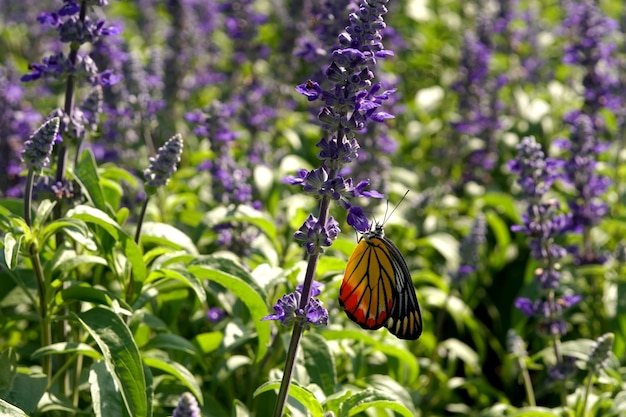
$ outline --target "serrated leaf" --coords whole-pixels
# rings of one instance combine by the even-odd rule
[[[338,414],[341,416],[352,416],[373,407],[383,407],[407,417],[411,417],[415,414],[399,401],[398,397],[377,390],[367,389],[349,397],[340,405]]]
[[[102,354],[86,343],[66,342],[62,342],[56,343],[38,349],[31,354],[31,359],[35,360],[47,355],[73,353],[77,353],[96,359],[102,358]]]
[[[181,364],[170,359],[150,356],[150,352],[144,354],[143,361],[146,365],[152,368],[158,369],[175,377],[191,391],[201,405],[204,403],[203,395],[199,385],[191,372]]]
[[[134,341],[130,330],[119,316],[109,309],[101,307],[96,307],[76,316],[98,345],[103,355],[107,370],[111,373],[119,389],[125,409],[130,416],[137,417],[148,417],[148,407],[146,393],[146,383],[139,351]]]
[[[190,237],[180,230],[166,223],[147,222],[143,224],[141,231],[141,240],[143,244],[151,243],[157,245],[172,247],[176,249],[183,249],[191,254],[198,255],[198,250]]]
[[[202,279],[208,279],[221,285],[236,295],[247,307],[254,322],[258,338],[258,349],[256,359],[257,364],[261,360],[267,351],[270,339],[270,324],[266,321],[262,321],[261,318],[267,315],[268,311],[263,292],[257,285],[256,288],[238,277],[205,265],[192,265],[187,268],[191,273]]]
[[[306,388],[301,386],[294,381],[293,380],[289,388],[289,396],[295,399],[302,404],[307,411],[309,411],[312,417],[323,417],[324,411],[321,405],[313,393]],[[262,393],[267,391],[276,390],[280,388],[281,383],[269,381],[263,384],[255,390],[253,396],[256,397]]]

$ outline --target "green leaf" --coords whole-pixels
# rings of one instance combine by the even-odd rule
[[[110,217],[104,212],[95,208],[84,205],[79,205],[68,212],[68,217],[82,220],[88,223],[91,223],[101,227],[115,240],[122,246],[125,255],[131,266],[134,281],[142,284],[147,272],[143,261],[141,251],[132,238]]]
[[[0,353],[0,398],[4,398],[8,392],[10,392],[14,380],[17,373],[17,369],[18,359],[17,354],[13,348],[8,348]]]
[[[254,291],[261,295],[263,299],[267,299],[267,295],[263,289],[250,273],[241,265],[231,259],[217,256],[202,256],[195,259],[192,265],[203,265],[213,270],[217,270],[239,278],[245,282],[254,289]]]
[[[66,275],[71,270],[84,265],[92,265],[97,264],[107,266],[107,260],[99,256],[91,255],[78,254],[73,250],[60,250],[55,253],[55,255],[51,261],[46,263],[45,268],[46,276],[52,276],[52,272],[57,272],[62,275]]]
[[[81,283],[79,284],[73,285],[66,289],[62,290],[55,295],[55,301],[57,305],[62,305],[67,304],[72,301],[85,302],[112,307],[115,304],[113,300],[123,308],[130,311],[131,307],[123,300],[116,298],[104,290],[98,288],[94,288],[85,283]]]
[[[611,407],[611,411],[615,413],[617,415],[623,415],[626,411],[626,391],[620,391],[615,397],[613,403]]]
[[[197,335],[193,340],[198,346],[203,355],[205,355],[218,349],[223,339],[224,335],[222,332],[209,332],[207,333],[202,333]]]
[[[146,284],[161,279],[172,279],[181,282],[193,290],[201,303],[206,302],[207,297],[205,289],[201,282],[196,276],[184,269],[174,268],[176,269],[163,269],[151,272],[145,282]]]
[[[11,390],[4,398],[12,404],[23,410],[27,415],[31,415],[36,409],[39,402],[46,390],[48,379],[46,375],[39,373],[33,373],[27,369],[18,369],[18,372],[15,376]]]
[[[517,209],[515,199],[512,195],[498,192],[489,192],[480,198],[485,206],[494,208],[497,212],[506,216],[507,218],[515,223],[521,223],[521,219]]]
[[[6,417],[29,417],[26,413],[17,407],[7,402],[0,398],[0,415]]]
[[[37,212],[34,219],[33,224],[33,230],[37,230],[41,229],[43,224],[45,224],[56,204],[56,203],[49,200],[44,200],[39,203],[37,208]]]
[[[161,333],[151,338],[144,346],[140,346],[140,350],[144,351],[152,349],[171,350],[177,350],[193,355],[198,355],[198,352],[194,345],[186,339],[176,334],[168,333]]]
[[[84,222],[74,219],[62,218],[49,223],[42,231],[40,235],[40,241],[45,242],[53,235],[57,233],[57,231],[61,231],[65,233],[71,238],[77,237],[77,243],[82,243],[90,240],[89,237],[89,231],[86,224]]]
[[[120,416],[125,415],[124,407],[121,400],[121,396],[112,374],[108,370],[105,361],[99,361],[93,363],[90,368],[89,377],[89,381],[92,399],[92,409],[97,417]]]
[[[413,354],[397,342],[396,338],[387,338],[382,341],[373,337],[367,332],[359,330],[324,330],[321,334],[327,340],[350,340],[354,343],[361,342],[384,354],[392,357],[396,357],[405,372],[405,380],[410,383],[417,379],[419,372],[419,368],[417,360]]]
[[[202,392],[199,385],[194,376],[190,371],[181,364],[170,359],[161,357],[151,356],[151,352],[145,352],[143,358],[143,362],[148,366],[152,368],[158,369],[171,375],[177,378],[181,383],[187,387],[198,400],[198,402],[202,405],[204,401]]]
[[[96,208],[112,216],[113,213],[106,201],[104,192],[100,182],[100,180],[95,159],[90,149],[86,149],[82,153],[80,158],[75,168],[75,172],[76,178],[81,184],[87,193],[90,200]]]
[[[187,270],[199,278],[206,279],[216,282],[235,294],[247,307],[253,320],[257,331],[258,339],[258,349],[256,359],[257,364],[263,358],[268,348],[270,340],[270,327],[269,322],[260,320],[269,313],[265,302],[266,298],[258,286],[254,287],[237,276],[215,269],[209,266],[204,266],[190,265]]]
[[[148,407],[146,393],[147,388],[139,351],[129,329],[121,318],[111,310],[103,307],[96,307],[76,316],[98,345],[103,354],[106,367],[114,379],[119,389],[125,409],[130,416],[137,417],[146,417],[148,413]],[[112,397],[110,401],[116,401]]]
[[[145,245],[149,243],[158,246],[163,246],[172,247],[176,249],[182,249],[191,254],[197,255],[198,251],[190,237],[178,229],[170,225],[165,223],[149,222],[145,222],[142,227],[141,232],[141,242]]]
[[[562,416],[562,413],[550,410],[550,409],[542,407],[528,407],[526,408],[520,409],[516,412],[509,414],[508,413],[508,417],[553,417]]]
[[[31,359],[35,360],[41,357],[48,355],[58,354],[75,353],[81,354],[96,359],[102,359],[102,354],[86,343],[66,342],[59,342],[38,349],[31,354]]]
[[[341,416],[352,416],[362,412],[372,407],[383,407],[386,409],[391,410],[399,414],[407,417],[411,417],[416,414],[399,401],[398,397],[387,393],[372,389],[367,389],[349,397],[340,405],[338,414]]]
[[[306,388],[299,385],[296,381],[293,380],[289,388],[289,396],[295,399],[303,405],[306,410],[310,413],[312,417],[323,417],[324,411],[321,405],[313,393]],[[269,381],[263,384],[258,388],[255,391],[253,395],[256,397],[262,393],[273,390],[278,390],[281,384],[280,381],[276,382]]]
[[[7,266],[10,270],[14,270],[17,265],[19,257],[19,253],[22,242],[24,239],[24,235],[20,234],[17,238],[13,233],[8,232],[4,237],[4,255]]]
[[[334,358],[324,337],[317,333],[307,332],[301,340],[302,350],[304,358],[304,364],[311,381],[321,387],[326,396],[334,393],[337,385],[337,375],[336,375]]]

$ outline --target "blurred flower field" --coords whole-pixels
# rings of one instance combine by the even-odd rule
[[[24,0],[0,3],[0,291],[0,417],[41,416],[233,416],[459,416],[626,416],[626,7],[621,0],[170,0],[166,1]]]

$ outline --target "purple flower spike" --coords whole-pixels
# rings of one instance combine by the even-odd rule
[[[299,307],[301,299],[303,285],[298,285],[295,292],[287,294],[280,298],[274,306],[274,313],[262,318],[262,320],[273,320],[280,321],[282,325],[289,327],[294,324],[302,325],[306,331],[312,326],[316,327],[328,325],[328,311],[324,308],[320,300],[315,297],[321,293],[319,289],[321,284],[314,280],[311,289],[311,296],[304,310]]]

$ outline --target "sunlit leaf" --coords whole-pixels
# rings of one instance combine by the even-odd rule
[[[294,381],[293,381],[289,388],[289,396],[295,399],[304,406],[306,410],[308,410],[312,417],[323,417],[324,411],[321,405],[312,392],[306,388],[301,386]],[[271,381],[263,384],[258,388],[255,391],[253,395],[256,397],[265,392],[279,389],[281,384],[280,382],[271,382]]]
[[[97,343],[102,353],[106,367],[113,377],[121,395],[126,412],[132,417],[147,417],[148,408],[146,394],[146,383],[139,351],[127,326],[119,316],[109,309],[101,307],[96,307],[85,312],[79,313],[77,317],[85,328]]]

